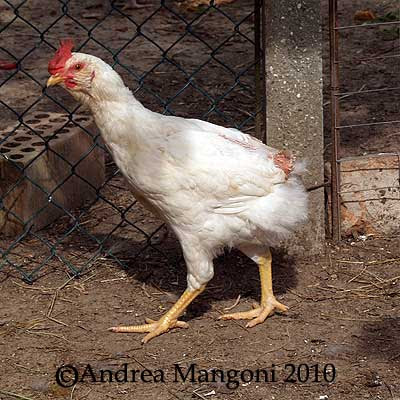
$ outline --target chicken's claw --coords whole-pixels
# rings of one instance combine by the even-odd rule
[[[141,325],[125,326],[121,326],[113,327],[109,328],[110,331],[120,333],[137,333],[150,332],[142,339],[142,343],[146,343],[153,338],[162,334],[174,328],[188,328],[189,326],[187,322],[176,320],[170,320],[163,318],[157,321],[149,318],[145,318],[146,324]]]
[[[232,313],[223,315],[218,318],[220,320],[232,320],[251,319],[246,325],[246,327],[252,327],[265,321],[268,316],[273,314],[276,310],[282,312],[286,312],[289,308],[277,301],[275,297],[269,297],[260,307],[257,303],[253,304],[253,309],[248,311]]]
[[[142,339],[142,343],[146,343],[153,338],[174,328],[187,328],[190,326],[185,322],[179,321],[178,318],[192,301],[195,298],[205,289],[205,284],[196,289],[187,289],[169,311],[165,314],[157,321],[150,319],[146,319],[146,324],[133,326],[125,326],[113,327],[108,330],[114,332],[129,333],[133,332],[135,333],[150,332]]]

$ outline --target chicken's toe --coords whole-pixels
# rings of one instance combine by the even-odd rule
[[[125,326],[121,326],[113,327],[109,328],[110,331],[120,333],[139,333],[150,332],[142,340],[143,343],[147,343],[151,339],[174,328],[188,328],[189,326],[186,322],[177,320],[169,320],[161,318],[160,320],[156,321],[149,318],[145,318],[146,324],[141,325]]]
[[[222,315],[217,319],[222,320],[232,320],[251,319],[257,317],[259,314],[259,309],[261,308],[257,307],[259,308],[253,308],[252,310],[240,312],[225,314]]]
[[[128,333],[132,332],[136,333],[149,332],[141,342],[146,343],[151,339],[174,328],[188,328],[189,326],[186,322],[177,320],[178,318],[192,301],[205,289],[205,284],[197,289],[193,290],[186,289],[182,295],[169,311],[165,314],[157,321],[148,318],[145,320],[147,324],[132,326],[120,326],[108,329],[114,332]]]
[[[268,316],[273,314],[276,310],[282,312],[286,312],[288,309],[288,307],[282,304],[275,299],[275,297],[270,297],[261,305],[253,304],[253,309],[248,311],[225,314],[219,317],[218,319],[223,320],[235,320],[248,319],[252,320],[247,323],[246,327],[252,327],[265,321]]]
[[[257,309],[258,311],[258,315],[253,319],[246,324],[246,327],[249,328],[264,322],[267,317],[274,312],[274,309],[272,305],[266,305],[268,306],[264,306]]]
[[[182,321],[176,321],[171,321],[170,323],[166,322],[167,321],[161,322],[161,321],[156,323],[154,329],[147,334],[142,340],[142,343],[146,343],[153,338],[162,334],[169,331],[171,329],[179,327],[180,328],[188,328],[189,326],[186,322]]]

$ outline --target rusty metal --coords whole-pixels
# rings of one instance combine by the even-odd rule
[[[393,25],[398,25],[400,22],[400,21],[391,21],[387,22],[384,22],[372,23],[356,25],[338,26],[334,27],[336,31],[349,29],[362,28],[368,28],[380,26]]]
[[[339,81],[338,43],[337,18],[337,0],[329,0],[329,22],[330,44],[330,73],[331,99],[330,103],[331,113],[331,130],[332,150],[331,173],[331,222],[332,236],[334,240],[341,240],[340,219],[340,196],[339,192],[340,182],[339,158],[340,138],[340,133],[338,128],[339,114],[339,96],[338,98],[339,89],[338,85]]]
[[[400,211],[400,187],[399,176],[400,166],[398,153],[380,153],[363,156],[346,157],[340,160],[341,182],[341,189],[340,193],[342,206],[341,212],[342,216],[341,230],[347,236],[355,237],[362,235],[366,236],[371,235],[390,234],[398,231],[398,222],[397,217]]]
[[[392,121],[385,121],[366,123],[356,124],[344,125],[340,125],[336,126],[336,130],[351,128],[365,127],[372,126],[382,125],[393,124],[400,124],[400,120],[394,120]]]
[[[371,61],[371,60],[384,59],[396,58],[400,58],[400,54],[394,54],[392,55],[383,55],[371,57],[363,58],[354,58],[354,61],[360,62]]]
[[[332,147],[331,166],[331,229],[333,240],[340,240],[342,236],[341,227],[342,200],[341,195],[348,192],[341,190],[342,181],[341,183],[340,162],[347,160],[342,158],[341,145],[341,131],[344,129],[400,124],[400,120],[367,122],[351,124],[342,124],[340,120],[340,101],[345,97],[361,95],[368,95],[372,93],[376,93],[394,91],[400,90],[400,86],[368,89],[356,91],[340,91],[340,63],[342,62],[339,58],[339,32],[346,30],[352,30],[364,28],[372,28],[382,26],[400,26],[400,20],[385,22],[369,22],[364,24],[339,26],[338,21],[338,0],[329,0],[329,26],[330,48],[330,84],[331,142]],[[374,57],[352,58],[356,62],[380,59],[399,58],[400,54],[398,53],[391,55],[386,55],[382,53]],[[390,155],[394,153],[386,152],[382,155]],[[400,11],[400,0],[399,2],[399,13]],[[399,180],[400,178],[400,168],[399,170]]]
[[[343,97],[343,96],[347,96],[361,94],[374,93],[378,92],[391,91],[400,90],[400,86],[396,86],[398,87],[383,88],[377,89],[369,89],[360,91],[342,92],[336,94],[336,96]]]

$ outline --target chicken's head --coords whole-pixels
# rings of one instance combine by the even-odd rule
[[[106,63],[97,57],[82,53],[72,52],[73,46],[72,40],[62,40],[59,48],[48,64],[48,69],[50,76],[47,82],[47,87],[56,85],[60,85],[70,92],[74,97],[83,102],[92,98],[98,98],[109,94],[109,88],[113,87],[118,90],[121,86],[124,87],[122,80],[116,72]]]
[[[51,75],[47,82],[47,86],[51,86],[59,84],[70,90],[77,90],[86,89],[90,87],[92,81],[95,76],[95,72],[81,54],[76,53],[72,53],[73,45],[72,39],[62,40],[59,48],[52,59],[48,62],[48,70]]]

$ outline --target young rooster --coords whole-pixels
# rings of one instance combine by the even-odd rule
[[[290,235],[298,224],[305,222],[307,213],[307,196],[300,178],[302,168],[290,154],[268,147],[258,140],[235,129],[226,128],[200,120],[161,115],[145,108],[124,84],[120,76],[107,64],[97,57],[81,53],[72,53],[73,44],[71,40],[61,41],[61,45],[47,67],[50,75],[46,86],[61,85],[76,99],[90,109],[97,125],[120,170],[127,180],[135,198],[165,222],[175,234],[181,244],[187,268],[187,289],[170,310],[157,321],[147,319],[145,325],[112,327],[113,332],[148,332],[143,343],[175,327],[187,327],[188,323],[177,320],[187,307],[205,288],[207,283],[213,276],[213,258],[227,248],[237,248],[258,264],[261,283],[261,303],[250,311],[226,314],[221,319],[248,319],[247,327],[252,327],[262,322],[275,311],[286,311],[287,307],[277,301],[272,291],[271,257],[270,247]]]

